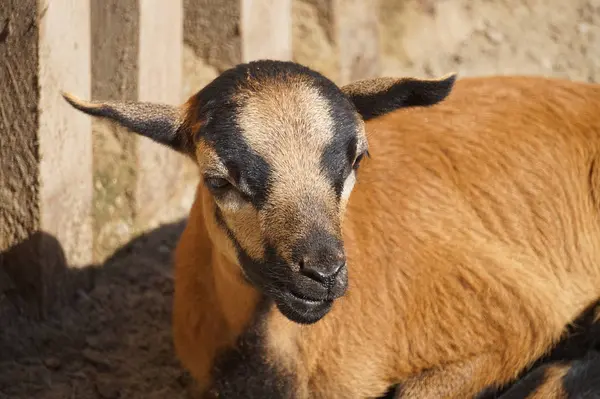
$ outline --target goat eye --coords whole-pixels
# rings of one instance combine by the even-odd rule
[[[352,168],[355,170],[360,166],[360,163],[364,156],[364,153],[363,153],[359,155],[358,155],[353,164]]]
[[[205,183],[211,190],[220,191],[225,189],[231,185],[229,181],[225,179],[221,178],[220,178],[209,177],[205,178]]]

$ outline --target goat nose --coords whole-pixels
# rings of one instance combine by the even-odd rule
[[[339,272],[341,268],[345,265],[346,261],[344,254],[339,254],[328,261],[313,262],[310,258],[305,258],[300,261],[300,272],[304,275],[322,284],[326,284],[334,278]]]

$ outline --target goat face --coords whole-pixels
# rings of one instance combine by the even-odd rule
[[[345,207],[355,182],[357,170],[368,149],[363,121],[405,106],[432,105],[444,99],[451,90],[455,77],[451,75],[440,80],[392,79],[373,79],[359,82],[340,88],[319,73],[291,62],[257,61],[237,66],[223,73],[179,108],[145,103],[89,103],[64,95],[72,105],[88,114],[111,118],[131,130],[188,155],[198,163],[202,178],[201,196],[207,228],[217,250],[239,267],[246,279],[275,302],[280,311],[291,320],[300,323],[315,323],[330,310],[334,301],[347,291],[348,277],[341,227]]]
[[[355,170],[368,147],[362,120],[351,102],[336,85],[322,76],[296,64],[278,63],[252,63],[227,71],[199,93],[194,100],[197,108],[196,120],[203,121],[196,133],[198,137],[197,157],[209,197],[205,203],[215,221],[215,225],[209,229],[215,241],[231,240],[234,250],[229,253],[238,262],[246,278],[272,298],[285,315],[294,321],[307,323],[319,320],[330,308],[334,300],[345,293],[347,285],[347,272],[341,232],[341,220],[345,203],[353,187]]]

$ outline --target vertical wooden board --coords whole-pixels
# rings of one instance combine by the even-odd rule
[[[0,4],[0,162],[0,254],[26,239],[31,233],[39,228],[38,175],[38,151],[37,147],[39,90],[38,89],[38,25],[31,23],[37,19],[36,0],[2,0]]]
[[[89,117],[75,112],[61,97],[60,90],[78,90],[83,96],[89,96],[90,80],[90,49],[89,0],[25,0],[8,0],[0,3],[0,134],[0,164],[2,171],[0,177],[0,272],[0,309],[5,298],[12,308],[24,311],[31,316],[44,316],[53,305],[70,296],[80,273],[68,270],[90,264],[92,240],[90,211],[92,198],[91,141]]]
[[[39,0],[38,5],[39,41],[39,81],[40,95],[38,108],[39,116],[39,169],[41,230],[56,237],[63,246],[68,264],[72,267],[87,265],[91,262],[92,237],[91,218],[92,190],[92,146],[90,117],[74,111],[61,97],[60,90],[75,90],[84,98],[90,98],[90,35],[89,0]]]
[[[316,70],[337,83],[339,72],[338,58],[335,40],[333,9],[333,0],[293,0],[293,20],[293,60]]]
[[[39,92],[38,85],[38,24],[32,24],[37,18],[36,0],[6,0],[0,2],[0,94],[0,315],[4,314],[3,310],[12,312],[29,304],[34,312],[40,309],[42,288],[41,272],[44,265],[38,251],[38,242],[30,239],[40,227],[39,196],[39,162],[37,141]]]
[[[261,59],[292,60],[292,0],[241,0],[241,12],[242,60],[246,62]]]
[[[379,76],[380,70],[380,53],[378,20],[379,0],[334,0],[335,38],[337,45],[340,69],[339,84],[346,84],[356,80]]]
[[[94,261],[101,262],[131,238],[133,230],[134,216],[136,207],[134,194],[137,176],[136,146],[138,137],[128,130],[101,118],[92,118],[94,191],[93,209]],[[125,101],[136,101],[138,94],[139,20],[139,0],[90,0],[92,40],[91,59],[92,86],[91,95],[93,100],[104,101],[110,100]]]
[[[227,69],[239,63],[241,59],[240,17],[241,9],[240,0],[183,0],[184,14],[184,46],[193,52],[194,56],[199,58],[203,64],[220,71]],[[196,87],[196,91],[202,88]]]
[[[182,102],[182,55],[183,33],[183,7],[182,0],[140,0],[140,19],[138,93],[138,100],[178,105]],[[160,218],[159,209],[176,198],[185,184],[184,177],[190,165],[185,158],[177,153],[146,138],[140,137],[137,144],[138,174],[135,197],[137,204],[136,224],[143,226],[150,219]]]

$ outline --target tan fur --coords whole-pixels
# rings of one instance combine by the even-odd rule
[[[457,377],[459,384],[447,383],[448,393],[437,392],[433,397],[469,397],[490,384],[503,384],[543,353],[560,337],[564,326],[600,295],[600,228],[597,204],[598,177],[592,172],[600,147],[600,90],[597,86],[527,77],[500,77],[460,79],[448,100],[434,107],[404,109],[366,123],[372,159],[365,159],[345,215],[343,235],[348,258],[350,288],[345,296],[336,301],[331,312],[315,325],[293,325],[274,309],[269,317],[269,355],[297,368],[299,398],[366,398],[383,394],[389,385],[422,376],[436,382],[436,375]],[[229,346],[247,323],[259,295],[242,281],[236,261],[222,255],[229,252],[227,240],[212,221],[211,196],[199,185],[198,197],[177,249],[174,318],[175,345],[181,360],[203,387],[208,384],[210,364],[220,349]],[[263,145],[261,128],[273,128],[258,115],[279,110],[270,99],[250,99],[244,114],[244,133],[252,145],[279,168],[278,178],[288,191],[277,193],[279,202],[297,203],[306,188],[288,180],[287,173],[301,173],[303,162],[314,162],[310,153],[281,162],[279,150]],[[326,116],[301,107],[300,113],[326,125]],[[274,229],[277,239],[286,239],[280,226]],[[329,138],[317,137],[312,142],[318,147]],[[320,184],[317,176],[305,176],[313,184]],[[240,216],[242,225],[252,216]],[[410,397],[426,398],[415,391]]]

